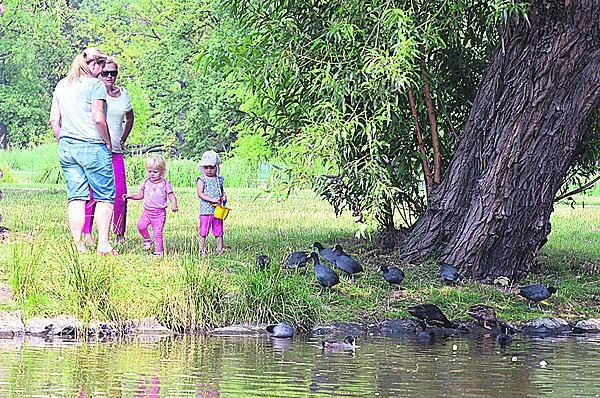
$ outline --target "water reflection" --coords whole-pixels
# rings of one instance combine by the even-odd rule
[[[247,396],[270,397],[388,396],[421,397],[425,396],[448,397],[538,397],[552,392],[554,396],[597,397],[596,379],[600,371],[600,340],[576,337],[535,339],[527,339],[517,336],[511,346],[501,349],[493,337],[484,337],[478,340],[456,339],[420,344],[415,339],[359,338],[356,352],[327,352],[320,349],[319,339],[226,338],[190,336],[149,341],[118,341],[106,343],[55,340],[51,342],[33,339],[19,340],[0,340],[0,396],[131,397],[196,397]]]

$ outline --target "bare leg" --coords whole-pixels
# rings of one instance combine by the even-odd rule
[[[86,250],[84,243],[82,241],[82,230],[85,220],[85,207],[86,201],[82,200],[73,200],[68,203],[67,214],[69,228],[71,232],[73,239],[78,251],[85,252]]]
[[[200,255],[205,255],[206,253],[206,237],[199,236],[199,251]]]
[[[219,236],[215,238],[216,242],[216,252],[219,254],[223,252],[224,245],[223,236]]]
[[[108,202],[97,202],[94,216],[98,232],[98,249],[103,252],[110,247],[109,235],[113,212],[113,204]]]

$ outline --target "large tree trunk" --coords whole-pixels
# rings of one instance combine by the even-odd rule
[[[511,20],[505,28],[500,45],[484,76],[456,153],[442,182],[431,194],[426,212],[418,221],[400,249],[405,260],[414,261],[434,254],[441,260],[459,267],[474,279],[488,281],[501,275],[518,280],[527,273],[536,254],[546,241],[550,228],[549,220],[555,195],[562,183],[575,149],[589,126],[592,113],[600,101],[600,5],[597,0],[532,0],[527,20],[522,18]]]

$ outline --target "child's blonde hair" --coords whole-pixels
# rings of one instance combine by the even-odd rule
[[[164,178],[166,174],[166,162],[163,156],[162,156],[158,154],[153,154],[149,156],[148,156],[146,160],[146,169],[151,169],[160,170],[161,172],[161,177]]]

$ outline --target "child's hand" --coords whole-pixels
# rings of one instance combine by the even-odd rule
[[[172,212],[178,212],[178,206],[176,205],[172,205]]]
[[[128,194],[123,194],[122,197],[123,200],[127,201],[128,197]]]

